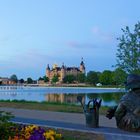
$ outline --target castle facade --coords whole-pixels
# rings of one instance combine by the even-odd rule
[[[77,75],[83,73],[81,74],[85,74],[85,65],[83,61],[84,60],[82,60],[79,67],[68,67],[64,66],[64,65],[63,63],[61,67],[59,67],[56,65],[55,64],[51,70],[48,63],[48,65],[46,69],[46,77],[50,78],[49,79],[49,82],[51,82],[53,77],[56,76],[58,76],[59,82],[63,83],[63,81],[64,77],[68,75],[72,75],[77,76]]]

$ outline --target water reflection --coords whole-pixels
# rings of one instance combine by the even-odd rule
[[[103,100],[102,102],[102,106],[113,106],[117,104],[121,97],[124,93],[125,92],[112,92],[112,89],[111,91],[107,93],[108,92],[102,92],[101,90],[93,89],[92,88],[92,93],[91,91],[90,93],[91,89],[85,88],[84,91],[81,87],[80,89],[76,88],[77,89],[71,88],[57,88],[59,89],[53,88],[48,89],[44,88],[39,89],[37,88],[32,88],[32,90],[26,89],[26,90],[21,89],[17,90],[0,90],[0,100],[19,100],[32,101],[43,102],[41,101],[55,102],[75,104],[81,104],[77,102],[77,96],[79,95],[83,96],[83,102],[87,103],[90,99],[97,98],[99,98]],[[64,92],[59,92],[62,91]],[[53,91],[50,91],[51,90]]]
[[[99,94],[95,93],[91,93],[89,94],[78,94],[79,95],[81,95],[83,98],[83,102],[87,103],[90,99],[96,99],[94,98],[102,99],[102,106],[113,106],[117,104],[124,93],[107,93]],[[52,93],[50,94],[46,94],[45,99],[46,97],[46,101],[50,102],[54,102],[65,103],[78,104],[77,97],[77,94],[53,94]]]
[[[77,94],[53,94],[52,93],[50,94],[46,94],[46,101],[51,102],[68,103],[73,104],[78,104],[77,99]],[[85,102],[85,94],[78,94],[79,95],[83,96],[83,102]]]

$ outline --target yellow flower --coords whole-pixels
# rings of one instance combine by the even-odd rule
[[[49,130],[49,132],[51,135],[55,135],[57,133],[55,131],[51,130]]]
[[[46,131],[43,135],[46,137],[44,138],[50,138],[51,134],[47,132]]]
[[[26,133],[25,136],[26,139],[29,139],[30,137],[30,133]]]
[[[54,136],[50,136],[50,140],[55,140]]]
[[[62,136],[61,134],[57,134],[56,133],[55,138],[59,139],[63,137]]]

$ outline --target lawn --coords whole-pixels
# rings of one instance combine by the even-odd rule
[[[30,109],[37,110],[52,111],[63,112],[78,113],[83,113],[82,107],[78,105],[70,104],[63,103],[59,103],[43,102],[38,102],[28,101],[20,100],[22,101],[14,100],[12,101],[8,100],[4,101],[6,100],[1,100],[0,103],[0,107],[8,107],[22,109]],[[109,107],[101,107],[100,110],[100,114],[105,114],[108,108]]]
[[[104,140],[104,136],[102,134],[98,134],[86,132],[72,131],[65,130],[61,129],[58,129],[57,132],[62,134],[64,136],[64,140]]]

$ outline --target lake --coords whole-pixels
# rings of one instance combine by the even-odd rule
[[[35,101],[41,102],[43,101],[54,102],[67,103],[74,104],[78,104],[77,100],[77,96],[80,95],[81,95],[86,103],[91,99],[95,98],[102,99],[102,106],[113,106],[117,104],[122,95],[123,95],[125,90],[124,89],[112,88],[97,88],[71,87],[32,87],[14,86],[0,86],[0,100],[16,100]]]

